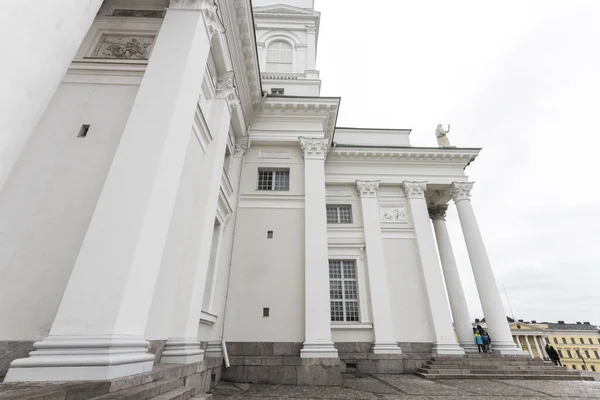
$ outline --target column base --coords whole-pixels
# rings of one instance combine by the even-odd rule
[[[442,355],[465,355],[465,352],[462,347],[460,347],[458,343],[434,343],[432,350],[432,353],[437,356]]]
[[[518,347],[513,341],[507,342],[493,342],[491,343],[492,353],[496,354],[505,355],[511,355],[530,356],[529,352],[519,349]],[[533,354],[531,356],[533,359]]]
[[[206,348],[205,353],[205,358],[221,358],[224,356],[223,351],[222,345],[220,341],[209,341]]]
[[[470,354],[479,353],[479,351],[477,345],[472,342],[459,342],[460,345],[463,349],[465,353]]]
[[[372,353],[377,354],[403,354],[401,349],[396,342],[374,342],[371,347]]]
[[[152,371],[154,356],[147,352],[148,341],[142,338],[122,335],[107,335],[105,336],[50,336],[41,341],[34,344],[35,350],[31,352],[29,358],[17,359],[12,362],[5,378],[4,382],[32,381],[70,381],[107,380]]]
[[[334,346],[333,342],[329,341],[306,341],[303,343],[303,347],[300,352],[300,358],[338,358],[338,351]]]
[[[160,362],[164,364],[189,364],[201,361],[204,359],[204,351],[200,349],[200,343],[197,338],[169,338],[166,343],[165,349],[162,354],[161,360]]]

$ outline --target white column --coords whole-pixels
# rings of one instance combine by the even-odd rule
[[[526,347],[529,354],[531,358],[534,358],[530,343],[529,342],[528,335],[524,335]]]
[[[205,22],[203,17],[217,19],[215,7],[207,8],[204,1],[173,1],[164,20],[131,112],[56,316],[48,337],[36,344],[30,358],[15,360],[7,374],[6,381],[34,380],[39,381],[85,380],[103,380],[151,371],[154,357],[148,353],[144,333],[176,198],[203,76],[210,48],[210,21]]]
[[[361,200],[364,232],[365,236],[368,270],[373,318],[374,342],[372,348],[373,353],[380,354],[400,354],[401,350],[395,339],[389,292],[384,249],[381,228],[378,198],[379,181],[366,181],[356,180],[359,195]]]
[[[471,320],[460,277],[453,252],[445,220],[448,205],[429,206],[429,215],[433,222],[434,230],[437,242],[439,254],[447,290],[455,328],[458,338],[460,344],[467,353],[478,353],[477,345],[474,342]]]
[[[204,351],[200,349],[200,342],[198,336],[198,326],[201,314],[206,284],[206,278],[210,256],[214,230],[214,224],[218,200],[224,158],[230,123],[230,109],[225,99],[209,101],[207,124],[214,139],[214,143],[208,148],[209,152],[201,168],[206,175],[205,185],[199,187],[195,201],[197,209],[194,213],[193,220],[196,226],[191,228],[197,231],[191,236],[195,239],[189,243],[185,251],[183,267],[179,279],[175,303],[170,323],[169,337],[161,358],[161,363],[189,364],[204,359]],[[217,96],[222,97],[221,92],[217,88]]]
[[[417,248],[421,262],[421,268],[427,293],[432,325],[435,337],[433,352],[438,355],[465,355],[464,350],[456,343],[450,311],[448,305],[441,269],[436,254],[436,248],[425,198],[426,182],[412,181],[404,181],[403,185],[410,209],[414,226]]]
[[[522,346],[520,340],[520,335],[515,335],[516,343],[518,347],[518,348],[522,350]]]
[[[534,335],[533,334],[532,339],[533,340],[538,356],[543,359],[543,355],[541,351],[540,350],[539,344],[536,336]]]
[[[307,63],[306,70],[316,70],[316,37],[317,27],[314,25],[306,25],[307,41]]]
[[[0,2],[0,36],[11,39],[3,43],[3,53],[10,56],[11,62],[4,62],[0,85],[0,191],[30,137],[45,111],[90,27],[101,5],[104,0],[59,0],[48,2],[10,1]]]
[[[329,146],[329,138],[313,138],[299,137],[304,156],[305,172],[305,339],[301,353],[301,358],[338,358],[338,353],[333,344],[331,337],[331,327],[329,281],[329,270],[327,234],[325,175],[324,163]]]
[[[540,357],[540,358],[544,359],[547,355],[545,351],[545,342],[542,336],[537,336],[537,339],[541,350]]]
[[[512,339],[512,335],[507,320],[506,315],[484,243],[475,216],[470,199],[470,192],[474,182],[453,182],[449,191],[456,205],[466,245],[487,325],[495,351],[502,355],[509,354],[522,354]]]

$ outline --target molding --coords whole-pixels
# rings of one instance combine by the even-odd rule
[[[241,103],[236,91],[235,80],[235,75],[233,71],[229,71],[218,77],[215,89],[215,97],[221,99],[225,99],[229,108],[230,112],[237,108]]]
[[[206,153],[208,145],[213,141],[213,137],[211,133],[199,103],[197,103],[193,122],[192,129],[204,153]]]
[[[234,148],[234,156],[238,157],[241,156],[245,155],[247,150],[250,146],[250,142],[249,137],[248,135],[244,136],[240,137],[242,138],[236,138]]]
[[[302,137],[298,137],[301,147],[303,154],[305,160],[324,160],[326,159],[330,141],[329,138],[320,138]]]
[[[429,216],[433,221],[438,220],[444,220],[445,222],[446,216],[446,212],[448,208],[448,204],[445,204],[441,205],[430,205],[428,208]]]
[[[219,191],[219,195],[217,207],[216,212],[216,216],[219,221],[223,225],[225,225],[227,221],[232,214],[233,210],[227,197],[224,192],[222,186]]]
[[[446,194],[451,196],[455,202],[463,200],[470,200],[470,193],[473,186],[475,182],[452,182],[450,188],[446,190]]]
[[[403,205],[398,207],[380,207],[381,222],[386,223],[408,223],[406,209]]]
[[[373,324],[371,323],[361,323],[351,324],[333,323],[332,321],[331,325],[331,329],[334,330],[368,330],[373,329]]]
[[[424,198],[424,194],[426,190],[427,182],[425,181],[403,181],[402,185],[407,198],[413,199],[417,199]]]
[[[267,193],[263,194],[242,194],[240,197],[239,208],[255,208],[278,209],[304,209],[304,195],[282,195],[278,193]]]
[[[205,311],[201,311],[201,314],[199,322],[202,324],[208,325],[212,325],[217,321],[218,317],[218,316]]]
[[[222,171],[221,182],[221,188],[226,197],[227,198],[231,198],[230,197],[234,192],[234,190],[231,183],[227,173],[224,168]]]
[[[326,190],[326,196],[329,197],[351,197],[351,193],[350,190]]]
[[[342,161],[346,160],[355,161],[365,161],[392,162],[396,165],[399,163],[424,164],[454,164],[462,165],[465,169],[477,156],[480,150],[469,150],[437,148],[429,148],[411,149],[410,147],[396,148],[360,148],[336,147],[335,142],[329,158],[330,161]]]
[[[377,197],[379,193],[379,185],[380,181],[376,180],[356,180],[357,189],[358,193],[361,198],[366,197]]]

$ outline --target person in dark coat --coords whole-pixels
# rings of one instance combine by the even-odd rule
[[[563,366],[561,362],[559,353],[555,350],[553,346],[550,346],[549,345],[551,354],[550,357],[554,364],[557,365]]]

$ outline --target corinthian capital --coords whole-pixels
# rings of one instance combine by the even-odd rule
[[[378,196],[379,184],[380,181],[376,180],[371,181],[365,180],[356,180],[357,190],[360,197],[374,197]]]
[[[305,28],[306,28],[306,32],[310,34],[315,34],[317,30],[317,29],[316,25],[306,25]]]
[[[404,181],[402,185],[403,185],[405,193],[408,198],[424,198],[424,195],[426,188],[427,181]]]
[[[447,204],[443,205],[432,205],[428,207],[429,215],[432,220],[445,220],[446,216],[446,213],[448,206]]]
[[[451,195],[452,199],[456,202],[462,200],[470,200],[470,192],[475,182],[453,182],[450,187],[446,192],[447,194]]]
[[[236,88],[234,82],[234,71],[229,71],[218,77],[215,92],[217,98],[225,99],[230,109],[230,111],[235,108],[240,104],[239,98],[236,92]]]
[[[304,154],[304,159],[318,159],[325,160],[329,146],[329,138],[318,138],[302,137],[298,137]]]
[[[169,8],[180,9],[190,9],[201,10],[205,23],[210,41],[215,34],[225,32],[225,29],[217,13],[217,7],[214,2],[214,0],[170,0]]]

